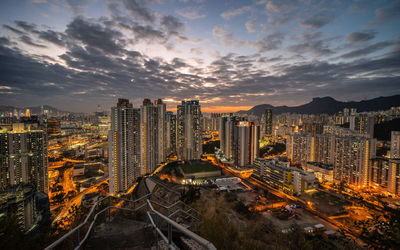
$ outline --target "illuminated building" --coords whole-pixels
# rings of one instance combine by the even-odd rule
[[[309,189],[315,188],[317,182],[314,174],[305,172],[300,169],[291,167],[289,166],[289,162],[284,162],[277,159],[266,159],[258,158],[254,160],[253,167],[257,175],[265,182],[271,186],[279,190],[289,193],[294,193],[299,194]]]
[[[52,119],[48,119],[47,122],[47,129],[48,135],[52,136],[56,136],[61,134],[61,125],[60,120]]]
[[[99,134],[103,136],[105,136],[107,135],[109,130],[110,130],[110,116],[105,112],[96,112],[97,123],[99,130]]]
[[[323,132],[324,125],[323,123],[305,122],[304,122],[302,126],[303,128],[303,132],[307,133],[308,134],[314,135],[318,134],[322,134]]]
[[[374,130],[374,126],[375,120],[373,116],[363,115],[356,115],[350,117],[350,129],[355,131],[360,134],[366,134],[370,136],[371,137],[373,137]]]
[[[272,115],[272,109],[266,109],[265,114],[265,135],[268,136],[272,136],[272,123],[273,125],[272,120],[273,120]]]
[[[390,158],[397,159],[399,159],[400,157],[400,131],[391,131],[391,141],[390,154]]]
[[[350,136],[352,137],[335,137],[334,140],[335,146],[333,159],[334,171],[334,179],[338,181],[343,181],[349,184],[365,186],[369,185],[369,159],[374,158],[375,156],[375,147],[376,140],[367,138]]]
[[[385,190],[388,188],[389,166],[389,159],[380,157],[375,157],[377,158],[370,159],[370,185],[373,185]]]
[[[368,136],[342,136],[331,134],[325,134],[312,136],[304,134],[293,134],[287,137],[286,150],[287,148],[287,156],[291,162],[304,165],[307,161],[319,162],[323,164],[329,164],[334,166],[334,179],[338,181],[344,181],[350,184],[366,186],[369,185],[369,177],[370,173],[369,168],[369,160],[375,157],[376,147],[376,139],[368,138]]]
[[[48,170],[47,147],[47,136],[44,130],[39,128],[36,124],[13,123],[11,130],[6,130],[0,131],[0,173],[0,189],[3,190],[7,188],[7,186],[14,186],[22,183],[27,184],[31,184],[39,191],[47,193],[48,191]]]
[[[321,181],[326,181],[333,182],[333,169],[334,169],[332,165],[326,165],[319,162],[307,162],[304,166],[303,164],[303,169],[307,172],[313,172],[317,178]]]
[[[253,166],[255,170],[255,173],[263,179],[263,181],[275,188],[284,191],[289,192],[293,192],[294,188],[292,182],[293,181],[292,170],[289,166],[289,163],[276,160],[277,159],[267,159],[257,158],[254,162]]]
[[[167,147],[167,135],[166,112],[166,106],[161,99],[155,101],[154,104],[148,99],[144,99],[143,104],[140,109],[140,126],[141,132],[140,136],[141,158],[141,162],[142,174],[150,173],[154,171],[159,163],[166,161]]]
[[[15,216],[17,222],[20,228],[25,231],[29,229],[34,225],[35,221],[35,194],[36,190],[33,186],[27,184],[23,185],[19,185],[12,187],[7,188],[7,189],[0,192],[0,214],[3,214],[10,218],[10,217]]]
[[[257,158],[259,153],[260,131],[260,126],[255,126],[253,122],[240,121],[236,123],[236,124],[233,128],[232,157],[236,166],[243,167],[252,165],[255,158]]]
[[[136,177],[140,176],[140,146],[140,128],[139,124],[140,118],[140,114],[138,109],[134,109],[128,99],[118,99],[117,107],[111,108],[111,129],[109,132],[108,140],[109,146],[109,188],[110,193],[114,193],[123,192],[129,189],[134,183]]]
[[[165,114],[167,114],[167,119],[166,117],[167,123],[166,121],[167,126],[166,130],[167,136],[166,140],[167,146],[167,154],[176,154],[176,115],[172,113],[174,112],[169,111]]]
[[[230,116],[232,117],[220,117],[219,135],[220,141],[220,147],[226,159],[232,159],[233,157],[233,137],[234,127],[240,120],[244,120],[242,118],[234,116]]]
[[[388,191],[394,194],[399,195],[400,195],[400,159],[390,159],[389,162],[388,181]]]
[[[192,100],[188,101],[182,101],[181,105],[177,105],[177,156],[179,160],[187,160],[200,159],[202,154],[202,130],[200,121],[201,113],[201,107],[198,100]]]
[[[288,158],[294,163],[301,163],[309,161],[314,161],[313,156],[311,152],[312,147],[313,137],[309,135],[297,133],[296,134],[292,134],[288,136],[287,135],[286,149],[286,153]]]
[[[25,117],[26,115],[26,117],[30,117],[31,116],[30,109],[26,109]]]

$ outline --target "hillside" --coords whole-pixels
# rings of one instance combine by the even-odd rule
[[[269,104],[265,104],[257,105],[247,111],[240,111],[237,113],[245,113],[257,115],[262,115],[265,111],[265,109],[270,108],[272,109],[274,114],[288,113],[311,114],[334,114],[341,111],[345,108],[356,108],[358,112],[372,111],[385,110],[389,109],[394,106],[400,106],[400,95],[394,95],[392,96],[384,97],[380,97],[368,100],[365,100],[357,102],[356,101],[344,102],[338,101],[331,97],[319,97],[315,98],[309,103],[298,106],[291,107],[285,106],[279,106],[275,107]]]

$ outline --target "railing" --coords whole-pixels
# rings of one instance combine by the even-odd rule
[[[212,243],[182,226],[161,213],[154,209],[150,200],[147,200],[148,206],[150,209],[147,214],[151,223],[155,229],[157,233],[168,245],[169,249],[175,250],[175,247],[172,241],[173,232],[172,227],[173,227],[177,230],[207,249],[212,250],[216,249]],[[167,223],[167,235],[166,237],[160,228],[161,220]],[[156,215],[155,219],[152,215]]]
[[[167,245],[171,249],[175,249],[175,246],[172,241],[172,227],[207,249],[211,250],[216,249],[212,243],[203,238],[171,219],[171,218],[179,213],[185,214],[186,215],[185,219],[199,220],[200,219],[189,212],[194,212],[200,215],[196,210],[179,200],[172,204],[160,197],[156,197],[169,204],[170,205],[164,205],[158,202],[150,200],[153,194],[149,193],[135,200],[131,200],[119,197],[111,196],[104,197],[96,202],[92,207],[89,213],[83,222],[56,241],[44,249],[47,250],[52,250],[59,247],[72,239],[73,246],[67,248],[76,250],[80,249],[89,237],[95,226],[96,221],[99,221],[99,217],[107,212],[108,220],[110,222],[111,214],[111,209],[115,209],[134,213],[143,208],[147,208],[147,217],[154,228],[158,237],[158,234]],[[154,209],[154,208],[152,203],[167,210],[167,216]],[[186,211],[179,208],[170,213],[171,210],[182,204],[190,208]],[[166,223],[168,235],[165,236],[161,228],[161,223]],[[133,205],[133,208],[127,208],[119,206],[123,202],[127,202]],[[111,205],[111,198],[120,201],[116,206]],[[83,238],[80,237],[84,230],[86,226],[87,228]],[[96,213],[94,212],[98,206],[101,210]],[[107,206],[101,209],[101,206],[107,204]],[[143,203],[139,205],[135,205],[140,202],[143,201]],[[157,237],[157,244],[159,244]],[[76,237],[74,241],[73,237]]]
[[[131,200],[113,196],[107,196],[97,201],[92,207],[89,213],[83,222],[56,241],[52,243],[52,244],[45,248],[45,250],[50,250],[55,248],[62,243],[75,236],[77,241],[73,243],[78,246],[72,248],[79,249],[86,240],[93,229],[94,225],[100,215],[107,211],[108,211],[108,218],[110,221],[111,213],[111,209],[125,210],[126,211],[135,212],[148,205],[145,200],[149,198],[152,194],[147,194],[135,200]],[[114,199],[131,203],[134,207],[133,209],[116,206],[111,206],[111,199]],[[107,200],[108,206],[95,214],[95,210],[98,206],[103,205],[104,200]],[[80,238],[83,228],[88,225],[90,225],[83,239]],[[135,204],[143,200],[144,201],[142,205],[136,206]]]

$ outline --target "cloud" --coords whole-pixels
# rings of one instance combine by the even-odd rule
[[[30,37],[26,35],[23,35],[18,39],[22,42],[28,45],[40,48],[47,48],[47,46],[40,44],[36,43],[33,41],[32,41],[31,37]]]
[[[237,9],[229,10],[225,12],[221,13],[221,17],[225,19],[229,19],[236,16],[240,15],[246,12],[251,10],[251,6],[244,6],[242,7]]]
[[[36,29],[37,25],[36,24],[28,23],[24,21],[21,21],[18,20],[14,21],[17,26],[17,27],[21,28],[26,31],[29,32],[31,32]]]
[[[200,14],[200,8],[190,7],[184,7],[186,8],[177,9],[175,12],[183,17],[187,18],[188,19],[194,20],[199,19],[201,19],[207,16],[204,14]]]
[[[83,43],[83,44],[91,47],[98,48],[106,52],[114,54],[116,53],[120,53],[122,49],[122,45],[124,44],[124,40],[121,39],[122,33],[116,30],[103,26],[98,23],[93,23],[86,20],[81,17],[76,17],[72,22],[67,25],[66,34],[72,38]]]
[[[136,0],[123,0],[123,2],[126,8],[131,14],[134,19],[142,21],[147,22],[153,23],[155,20],[155,16],[152,10],[143,6],[142,6],[140,2]]]
[[[395,0],[391,5],[382,8],[378,8],[375,12],[375,17],[371,22],[371,24],[376,25],[380,25],[388,22],[397,18],[399,18],[400,14],[400,2],[399,0]]]
[[[256,47],[259,52],[264,52],[278,49],[281,45],[283,41],[284,37],[284,35],[280,33],[273,33],[275,34],[268,35],[268,36],[261,39],[255,43],[254,44],[253,46]]]
[[[3,27],[11,31],[16,34],[23,35],[26,33],[18,29],[12,27],[8,25],[3,25]]]
[[[161,20],[161,26],[169,33],[173,33],[178,34],[176,33],[180,32],[184,31],[184,25],[180,20],[173,16],[167,15],[169,16],[163,16]]]
[[[341,56],[341,58],[348,59],[364,56],[366,56],[370,54],[388,47],[394,44],[392,43],[394,42],[387,41],[383,41],[385,42],[379,42],[361,49],[358,49],[345,54]]]
[[[78,15],[82,13],[84,8],[87,6],[88,2],[87,0],[66,0],[66,4],[71,10],[74,15]]]
[[[329,56],[334,54],[333,50],[329,48],[325,41],[321,40],[315,40],[313,41],[308,41],[303,43],[292,45],[287,48],[287,50],[295,54],[303,54],[307,53],[314,57],[318,57],[325,56],[323,57]]]
[[[224,46],[227,47],[232,46],[236,47],[243,46],[245,43],[234,38],[232,33],[228,32],[225,28],[218,26],[217,26],[213,28],[212,32],[214,37],[219,39]]]
[[[290,12],[297,8],[298,1],[296,0],[270,0],[272,1],[268,1],[266,5],[266,9],[269,11],[276,12]]]
[[[305,20],[301,23],[300,22],[300,26],[307,28],[320,28],[326,25],[332,21],[333,19],[333,17],[328,15],[322,14],[317,14]]]
[[[347,40],[351,42],[365,42],[373,39],[374,37],[375,39],[376,32],[374,31],[367,31],[365,32],[354,32],[347,35]]]
[[[203,54],[201,48],[191,48],[190,51],[190,53],[198,55],[202,55]]]
[[[252,33],[256,31],[257,21],[254,20],[250,20],[246,22],[245,25],[248,32]]]

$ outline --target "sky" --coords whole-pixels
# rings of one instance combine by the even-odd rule
[[[119,0],[1,0],[0,5],[0,105],[10,105],[22,107],[47,104],[62,110],[77,112],[90,112],[115,106],[118,98],[128,98],[137,108],[145,98],[156,99],[162,98],[167,104],[168,109],[173,110],[183,99],[199,99],[204,112],[231,112],[248,109],[257,104],[263,104],[296,106],[309,102],[315,97],[330,96],[340,101],[361,100],[400,93],[400,12],[400,1],[378,0],[323,0],[230,0]]]

